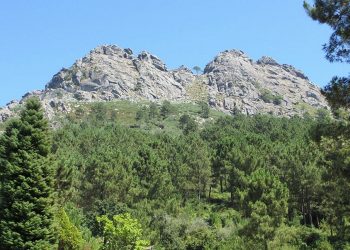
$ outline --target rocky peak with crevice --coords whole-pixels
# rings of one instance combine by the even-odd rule
[[[134,56],[132,49],[124,49],[114,45],[104,45],[96,48],[82,58],[77,60],[70,68],[63,68],[47,83],[45,90],[35,91],[25,94],[20,102],[13,101],[0,110],[0,121],[4,121],[14,113],[16,106],[31,96],[38,96],[41,100],[50,119],[57,112],[69,112],[72,104],[80,102],[112,101],[118,99],[125,99],[134,101],[145,100],[156,101],[167,100],[179,102],[198,101],[206,101],[214,108],[230,113],[242,113],[250,115],[261,113],[267,113],[290,117],[321,108],[329,108],[318,87],[309,81],[306,75],[289,64],[280,64],[270,57],[264,56],[255,62],[241,50],[227,50],[222,52],[206,65],[203,74],[195,75],[189,68],[182,66],[177,69],[171,70],[156,56],[144,51]]]

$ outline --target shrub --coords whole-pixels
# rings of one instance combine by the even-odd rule
[[[103,229],[104,245],[102,249],[106,250],[123,249],[144,249],[144,247],[148,246],[149,242],[141,239],[142,235],[142,230],[141,225],[135,218],[134,220],[128,212],[123,214],[113,216],[113,219],[111,220],[106,216],[97,217],[97,221],[103,225]]]
[[[71,222],[64,209],[62,208],[58,211],[57,216],[59,227],[59,232],[58,236],[59,238],[59,242],[58,249],[61,250],[78,250],[80,249],[83,242],[82,234],[81,233],[75,225]]]
[[[208,118],[209,116],[209,105],[205,102],[200,102],[200,107],[201,109],[200,114],[202,118]]]
[[[272,92],[266,89],[265,89],[263,90],[262,91],[260,97],[265,103],[272,103],[276,105],[280,105],[282,103],[283,97],[280,95],[273,94]]]
[[[160,114],[160,115],[164,118],[168,117],[171,112],[172,112],[173,108],[170,102],[166,100],[166,101],[163,102],[161,107]]]

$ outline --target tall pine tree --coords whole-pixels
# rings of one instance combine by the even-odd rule
[[[53,174],[49,162],[48,157],[50,149],[50,143],[49,130],[47,121],[44,117],[39,100],[35,98],[31,98],[26,102],[24,110],[20,113],[20,119],[13,120],[8,126],[4,134],[0,140],[0,179],[1,183],[0,190],[0,249],[50,249],[55,242],[52,229],[53,219],[53,215],[51,211],[53,200],[52,196],[53,190]]]

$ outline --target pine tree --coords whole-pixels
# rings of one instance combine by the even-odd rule
[[[350,0],[313,0],[314,3],[312,7],[307,1],[304,1],[304,7],[311,18],[323,24],[327,24],[333,30],[328,43],[322,46],[326,53],[326,58],[331,62],[341,62],[350,63]],[[330,83],[325,86],[322,92],[326,97],[333,109],[337,110],[340,106],[349,109],[350,105],[349,99],[350,87],[350,76],[346,77],[333,77]]]
[[[164,119],[168,117],[172,111],[173,109],[173,108],[170,102],[166,100],[162,103],[162,105],[160,110],[160,114]]]
[[[289,189],[274,176],[266,170],[261,168],[256,170],[249,176],[245,192],[244,205],[246,214],[251,218],[242,231],[247,237],[261,243],[264,243],[266,249],[268,249],[267,245],[267,241],[273,239],[275,231],[282,223],[288,211]]]
[[[200,103],[200,109],[201,107],[200,116],[203,118],[207,118],[209,117],[209,113],[210,111],[208,103],[207,103],[203,101],[201,102]]]
[[[333,32],[330,37],[328,44],[324,45],[324,49],[326,52],[326,58],[332,62],[334,61],[345,62],[350,63],[350,0],[314,0],[314,5],[312,6],[305,1],[304,2],[304,7],[311,18],[323,24],[327,24],[332,28]]]
[[[53,174],[51,170],[48,157],[50,148],[49,131],[48,124],[43,114],[39,100],[35,98],[32,98],[27,101],[24,109],[20,115],[20,119],[13,120],[8,126],[0,142],[0,178],[1,184],[0,195],[1,199],[0,208],[0,249],[49,249],[55,242],[52,229],[53,217],[51,210],[53,200],[52,196],[53,190]]]

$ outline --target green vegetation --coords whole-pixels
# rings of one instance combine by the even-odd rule
[[[320,244],[340,244],[336,238],[344,233],[336,233],[338,223],[327,221],[325,213],[328,209],[320,198],[328,189],[322,184],[330,181],[327,176],[328,170],[323,143],[318,139],[325,124],[319,125],[317,121],[298,118],[289,119],[264,116],[249,117],[241,116],[219,118],[216,122],[203,124],[199,130],[196,120],[200,113],[184,114],[176,122],[183,133],[172,133],[170,129],[151,133],[143,128],[129,129],[107,119],[101,120],[97,123],[89,121],[92,117],[70,123],[58,131],[54,146],[56,158],[69,163],[64,166],[71,166],[65,170],[61,168],[59,176],[65,176],[63,180],[72,180],[60,192],[65,198],[83,208],[82,214],[91,220],[87,225],[97,238],[104,236],[95,222],[96,216],[107,215],[111,219],[115,215],[127,212],[140,222],[144,231],[143,238],[149,240],[150,244],[168,249],[191,249],[195,248],[220,249],[235,243],[248,250],[252,247],[269,248],[273,245],[309,246],[311,248]],[[295,242],[292,238],[288,244],[282,240],[286,231],[295,232]],[[153,119],[143,120],[146,127]],[[341,215],[337,210],[331,217]],[[340,195],[333,194],[336,199],[340,199]],[[196,129],[185,129],[194,125]],[[331,122],[326,119],[318,122]]]
[[[302,103],[297,103],[295,106],[295,107],[297,110],[301,110],[302,111],[304,115],[312,117],[315,117],[317,113],[317,109],[309,104],[304,102],[300,102]]]
[[[276,105],[280,105],[282,102],[283,98],[282,96],[273,94],[272,92],[266,89],[262,89],[264,90],[261,90],[261,94],[260,96],[263,101],[267,103],[272,103]]]
[[[306,1],[304,1],[304,8],[312,19],[324,24],[328,24],[333,31],[330,37],[328,44],[323,45],[323,48],[326,53],[326,58],[331,62],[341,62],[350,63],[350,4],[349,0],[340,0],[336,1],[322,0],[314,0],[314,5],[312,6]],[[350,107],[350,100],[349,96],[350,92],[350,77],[333,77],[330,83],[323,88],[323,93],[335,111],[341,107],[349,109]]]
[[[63,208],[61,208],[57,213],[56,217],[58,218],[59,229],[58,236],[58,249],[61,250],[80,250],[83,242],[82,234],[79,230],[70,220],[68,216]]]
[[[103,120],[113,122],[117,122],[121,125],[133,128],[138,128],[155,133],[162,131],[171,133],[180,134],[182,131],[179,125],[179,120],[182,115],[186,114],[196,119],[213,120],[226,115],[220,111],[210,108],[207,104],[202,102],[196,103],[172,103],[165,101],[159,104],[145,101],[136,103],[128,101],[115,101],[113,102],[78,104],[74,106],[72,104],[72,110],[68,115],[67,119],[63,118],[57,121],[59,123],[65,123],[73,121],[96,120]],[[201,124],[196,124],[196,126],[201,126]]]
[[[324,45],[324,49],[326,53],[326,57],[329,61],[334,62],[332,61],[345,62],[350,63],[350,18],[349,20],[350,13],[350,4],[349,0],[340,0],[336,1],[322,0],[314,0],[314,5],[310,6],[305,0],[304,3],[304,7],[312,19],[316,20],[321,23],[329,25],[333,31],[328,44]]]
[[[201,71],[202,73],[202,69],[198,66],[194,66],[193,69],[196,73],[198,75]]]
[[[51,146],[52,162],[32,165],[44,167],[52,166],[55,170],[55,206],[46,203],[44,212],[54,210],[57,232],[44,241],[59,249],[141,249],[152,246],[156,249],[326,249],[343,249],[349,246],[349,221],[350,201],[346,196],[349,189],[348,160],[350,149],[346,123],[342,120],[333,120],[321,113],[317,119],[288,118],[277,118],[269,116],[258,116],[250,117],[239,115],[232,117],[210,111],[207,119],[203,119],[203,104],[137,103],[123,101],[112,103],[98,103],[76,107],[63,123],[61,128],[54,131]],[[12,124],[21,123],[16,120],[11,122],[2,138],[1,166],[11,158],[4,154],[21,133],[16,133]],[[1,206],[5,208],[15,202],[6,199],[9,176],[3,174],[1,189],[2,195]],[[49,224],[40,227],[39,231],[48,230],[54,225],[51,219]],[[2,217],[4,222],[10,221],[12,214],[8,212],[8,218]],[[24,171],[26,165],[20,165],[15,171]],[[27,122],[25,128],[38,127]],[[26,239],[29,244],[37,244],[31,239]],[[29,111],[35,117],[43,117],[34,112]],[[20,178],[21,174],[15,174],[13,180]],[[13,225],[21,225],[21,221],[15,221]],[[32,198],[21,195],[24,200]],[[22,152],[34,150],[30,147]],[[11,239],[7,233],[4,238]],[[40,158],[37,154],[29,154]],[[31,172],[37,171],[35,166]]]
[[[208,118],[209,116],[210,109],[208,104],[206,103],[208,102],[200,102],[199,104],[201,108],[201,111],[200,116],[203,118]]]
[[[55,243],[53,227],[53,215],[51,207],[53,203],[53,174],[52,163],[49,158],[51,142],[50,141],[50,133],[47,122],[44,118],[39,100],[35,99],[29,99],[26,104],[25,108],[21,113],[19,119],[15,119],[8,123],[5,133],[0,138],[0,178],[1,182],[0,197],[0,206],[1,210],[0,217],[0,249],[48,249],[50,245]]]
[[[103,236],[105,244],[102,249],[106,250],[123,249],[134,249],[139,250],[143,249],[148,246],[149,246],[149,242],[141,239],[142,234],[142,230],[141,225],[136,219],[133,219],[129,213],[124,213],[126,214],[114,215],[112,221],[105,215],[97,217],[97,221],[103,224]]]
[[[145,102],[136,103],[124,101],[88,104],[76,104],[72,112],[60,120],[61,128],[50,130],[37,99],[29,99],[19,117],[1,125],[4,130],[0,137],[0,249],[178,249],[350,249],[350,139],[348,81],[340,86],[338,81],[325,90],[334,110],[334,119],[324,110],[314,111],[315,119],[310,116],[286,118],[259,115],[250,117],[241,115],[227,116],[210,108],[206,103],[207,89],[195,89],[200,85],[195,83],[188,92],[198,103],[176,104],[165,101],[161,104]],[[335,31],[325,49],[330,60],[348,60],[348,19],[338,17],[348,15],[349,1],[316,1],[314,7],[304,4],[313,19],[330,25]],[[263,101],[280,105],[283,98],[262,90]]]

